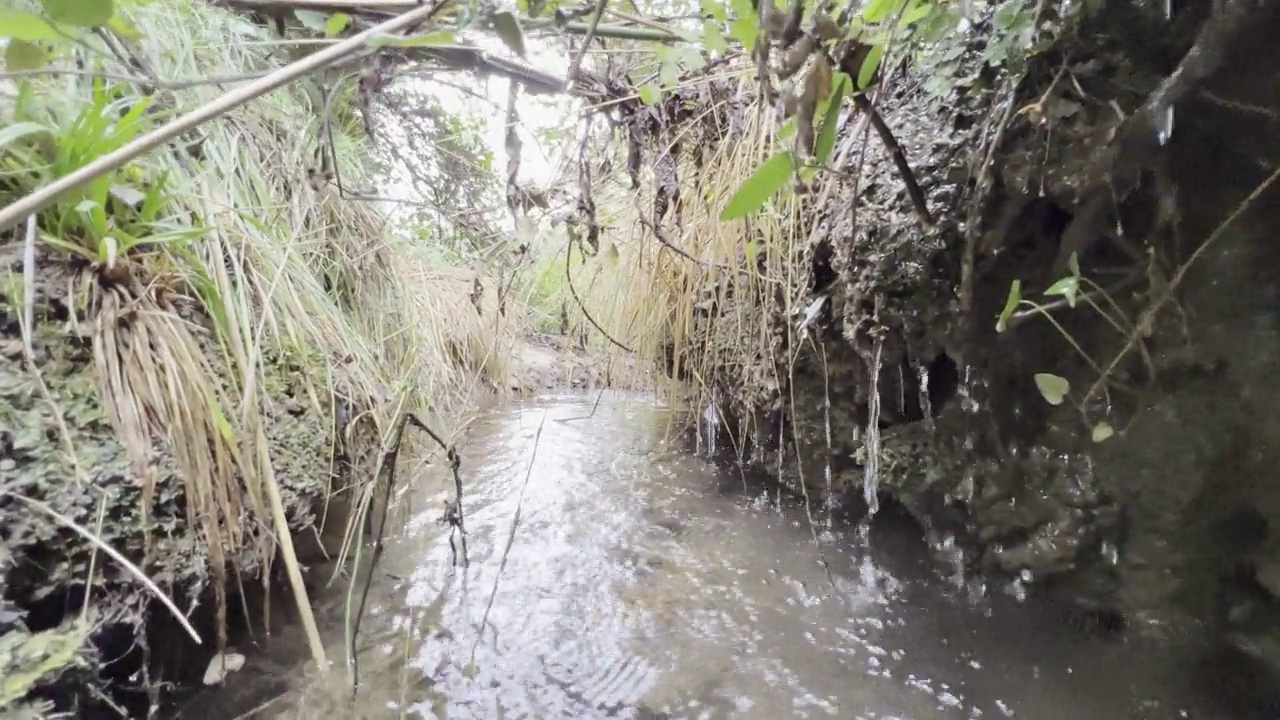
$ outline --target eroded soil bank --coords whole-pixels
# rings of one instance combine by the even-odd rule
[[[1070,29],[1003,85],[985,52],[996,36],[991,17],[980,19],[966,44],[937,66],[923,59],[892,80],[877,102],[938,222],[924,223],[891,154],[872,132],[844,137],[859,165],[832,179],[796,228],[795,266],[811,269],[799,286],[729,296],[720,285],[707,285],[683,361],[716,381],[711,416],[751,463],[831,501],[855,506],[880,496],[904,507],[972,574],[997,589],[1041,595],[1143,636],[1207,636],[1280,671],[1280,487],[1274,479],[1280,433],[1274,409],[1280,398],[1280,246],[1273,242],[1280,193],[1276,189],[1280,55],[1274,43],[1280,11],[1271,3],[1182,3],[1169,18],[1158,4],[1115,2],[1084,18],[1063,19]],[[970,78],[938,103],[916,89],[943,71]],[[740,336],[744,316],[754,338]]]

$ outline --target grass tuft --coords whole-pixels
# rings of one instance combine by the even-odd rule
[[[436,269],[433,251],[389,230],[378,206],[344,198],[333,185],[309,183],[323,134],[319,111],[303,88],[289,88],[266,96],[200,128],[182,144],[151,153],[64,198],[37,217],[36,273],[8,276],[0,286],[2,327],[24,324],[17,309],[33,305],[34,327],[23,330],[34,362],[8,352],[8,331],[0,372],[0,417],[32,436],[58,427],[57,451],[13,450],[17,479],[0,481],[0,492],[40,498],[80,527],[93,527],[101,505],[113,538],[138,538],[129,560],[193,593],[207,582],[216,594],[220,620],[225,620],[227,571],[250,575],[283,558],[289,576],[299,577],[290,535],[324,513],[323,499],[338,491],[370,502],[378,459],[402,413],[428,407],[446,411],[483,378],[504,386],[504,345],[512,331],[498,315],[492,289],[477,291],[472,276]],[[31,77],[3,89],[15,102],[1,103],[0,204],[7,204],[133,139],[169,115],[205,104],[227,90],[211,83],[151,94],[132,82],[91,78],[92,71],[121,67],[101,38],[91,36],[58,63],[79,62],[87,72]],[[270,32],[207,2],[168,0],[126,9],[138,33],[126,48],[144,69],[166,79],[238,76],[287,63],[268,42]],[[62,534],[70,549],[54,561],[72,567],[60,575],[30,570],[42,538],[17,536],[10,544],[24,581],[66,586],[69,577],[85,577],[79,543]],[[365,140],[335,125],[336,158],[343,177],[364,186],[373,185]],[[172,557],[155,523],[176,502],[186,522],[164,533],[191,536],[190,552]],[[330,487],[330,460],[346,453],[345,486]],[[8,584],[5,596],[27,601],[50,590]],[[80,368],[93,377],[90,399],[68,384]],[[115,474],[105,473],[103,460],[117,447],[127,461]],[[209,650],[226,642],[222,621],[216,638],[203,638]],[[0,238],[0,249],[22,244],[19,234]],[[21,511],[0,497],[0,518]],[[306,590],[296,581],[298,606],[307,614]],[[109,424],[111,438],[88,431]],[[44,402],[28,402],[35,386]],[[358,534],[348,527],[348,551]],[[85,340],[91,353],[72,351]],[[11,676],[0,656],[0,675]]]

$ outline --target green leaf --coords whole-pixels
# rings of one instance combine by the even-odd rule
[[[821,165],[826,163],[835,145],[836,133],[840,117],[840,110],[844,99],[848,76],[842,73],[837,76],[834,92],[828,103],[823,119],[823,124],[815,143],[814,155],[816,163]]]
[[[662,92],[658,87],[651,83],[645,83],[639,87],[639,95],[642,102],[646,105],[652,106],[660,102],[662,98]]]
[[[526,58],[526,51],[524,34],[519,21],[515,14],[509,11],[495,12],[491,17],[495,31],[504,44],[516,54],[522,58]]]
[[[41,0],[45,14],[55,22],[82,27],[96,27],[106,25],[110,22],[115,12],[113,0]]]
[[[293,11],[295,16],[305,27],[313,31],[320,32],[325,32],[328,17],[325,13],[311,10],[298,9]]]
[[[675,89],[679,83],[679,66],[674,62],[664,62],[661,67],[660,72],[660,79],[662,86],[666,89]]]
[[[0,151],[4,151],[7,146],[28,136],[42,133],[51,135],[55,134],[52,128],[38,123],[30,122],[19,122],[0,128]]]
[[[794,115],[789,118],[780,126],[776,132],[776,137],[778,141],[787,141],[796,133],[796,118]]]
[[[59,40],[63,38],[47,20],[33,13],[17,10],[0,10],[0,36],[27,42],[33,42],[43,40]]]
[[[892,11],[897,0],[870,0],[863,9],[861,14],[864,21],[870,23],[878,23],[884,20]]]
[[[784,151],[775,155],[759,167],[738,189],[726,204],[720,215],[720,220],[730,220],[740,218],[760,209],[769,198],[786,184],[793,174],[795,167],[794,157],[790,151]]]
[[[993,25],[998,30],[1006,30],[1010,28],[1019,20],[1021,13],[1021,3],[1010,2],[1008,3],[1002,3],[996,10],[993,17]]]
[[[1115,432],[1111,425],[1105,421],[1101,421],[1092,428],[1091,435],[1092,442],[1098,443],[1102,442],[1113,436]]]
[[[4,55],[5,67],[10,71],[36,70],[42,68],[47,63],[48,57],[46,51],[37,44],[11,38],[6,48]]]
[[[962,16],[952,8],[948,8],[932,17],[917,34],[919,41],[926,45],[932,45],[939,42],[956,28],[960,21]]]
[[[933,10],[933,3],[928,0],[915,0],[912,4],[907,7],[899,21],[899,27],[905,28],[927,17]]]
[[[454,43],[455,35],[450,31],[439,31],[424,34],[404,36],[382,35],[372,37],[367,43],[372,47],[390,46],[395,47],[431,47],[450,44]]]
[[[1007,327],[1007,322],[1021,301],[1021,287],[1020,280],[1016,279],[1012,281],[1005,305],[998,318],[996,325],[996,331],[1000,333],[1004,332]]]
[[[1079,287],[1079,278],[1073,275],[1060,279],[1043,292],[1045,296],[1065,296],[1070,307],[1074,308],[1076,304],[1077,295]]]
[[[749,0],[733,0],[734,18],[729,24],[729,36],[739,42],[748,52],[752,51],[757,38],[759,34],[758,19],[755,9]]]
[[[703,13],[711,15],[713,20],[719,23],[724,22],[727,18],[727,13],[725,8],[725,4],[716,0],[700,0],[700,6]]]
[[[869,51],[860,68],[857,80],[857,86],[858,90],[863,90],[867,88],[873,79],[879,67],[884,51],[884,45],[875,45]]]
[[[111,18],[107,24],[110,29],[119,36],[126,39],[137,39],[141,37],[141,34],[133,24],[126,18],[117,11]]]
[[[1051,405],[1061,405],[1070,390],[1070,386],[1067,380],[1059,376],[1047,373],[1038,373],[1033,376],[1037,387],[1044,399]]]
[[[728,45],[722,33],[719,25],[715,22],[711,20],[705,20],[703,26],[703,33],[702,40],[704,48],[710,53],[723,54],[728,50]]]
[[[324,29],[327,35],[332,36],[338,35],[346,29],[350,21],[350,17],[344,13],[334,13],[325,21]]]

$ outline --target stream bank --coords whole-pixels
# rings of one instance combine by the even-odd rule
[[[1271,239],[1276,226],[1280,55],[1272,42],[1280,11],[1270,3],[1184,3],[1168,17],[1158,5],[1111,1],[1087,8],[1035,4],[1038,44],[1021,67],[999,57],[1009,17],[989,7],[958,40],[917,57],[883,81],[875,100],[936,222],[925,222],[897,157],[850,109],[833,155],[839,173],[819,174],[812,193],[791,200],[781,220],[760,214],[747,226],[756,251],[721,257],[736,264],[737,276],[685,263],[675,267],[682,293],[667,297],[674,316],[664,351],[671,375],[704,383],[705,414],[746,462],[821,500],[866,509],[891,501],[909,510],[938,547],[994,593],[1038,596],[1135,637],[1195,637],[1259,664],[1259,672],[1280,672],[1280,487],[1273,480],[1277,446],[1280,250]],[[714,152],[730,152],[751,99],[725,100],[723,83],[710,79],[660,111],[636,111],[635,126],[654,148],[681,130],[709,136],[679,170],[702,180]],[[695,256],[718,241],[712,228],[679,238]],[[680,103],[715,95],[715,120],[681,110]],[[686,197],[682,213],[697,214],[699,199]]]

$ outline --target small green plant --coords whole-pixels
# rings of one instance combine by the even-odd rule
[[[39,0],[39,11],[16,8],[0,9],[0,37],[8,40],[4,54],[5,68],[10,71],[27,71],[40,69],[74,47],[83,33],[104,26],[122,38],[137,37],[137,32],[120,13],[115,0]]]
[[[0,186],[24,192],[45,185],[112,151],[117,150],[150,129],[156,113],[147,113],[151,103],[147,97],[134,95],[99,78],[94,80],[90,101],[73,111],[69,106],[37,101],[30,86],[20,84],[14,124],[0,132]],[[62,251],[109,266],[143,246],[153,247],[194,239],[204,231],[181,220],[162,216],[169,209],[168,173],[137,163],[97,178],[42,213],[40,220],[42,241]]]
[[[1070,274],[1058,280],[1043,292],[1044,296],[1061,298],[1058,302],[1042,303],[1023,297],[1021,280],[1012,281],[1004,306],[996,322],[996,330],[1000,333],[1006,332],[1012,322],[1038,315],[1049,321],[1079,355],[1102,377],[1103,371],[1094,359],[1081,347],[1079,343],[1052,315],[1052,311],[1062,305],[1074,309],[1082,300],[1122,334],[1133,332],[1133,326],[1125,317],[1107,291],[1081,274],[1077,256],[1073,253],[1069,259]],[[1034,378],[1037,387],[1044,400],[1055,407],[1070,399],[1070,384],[1065,378],[1049,373],[1037,373]],[[1089,423],[1085,409],[1076,405],[1091,427],[1091,438],[1096,442],[1104,441],[1113,435],[1115,431],[1108,422]],[[1104,299],[1112,310],[1104,309],[1097,299]],[[1083,284],[1087,292],[1080,292]]]

